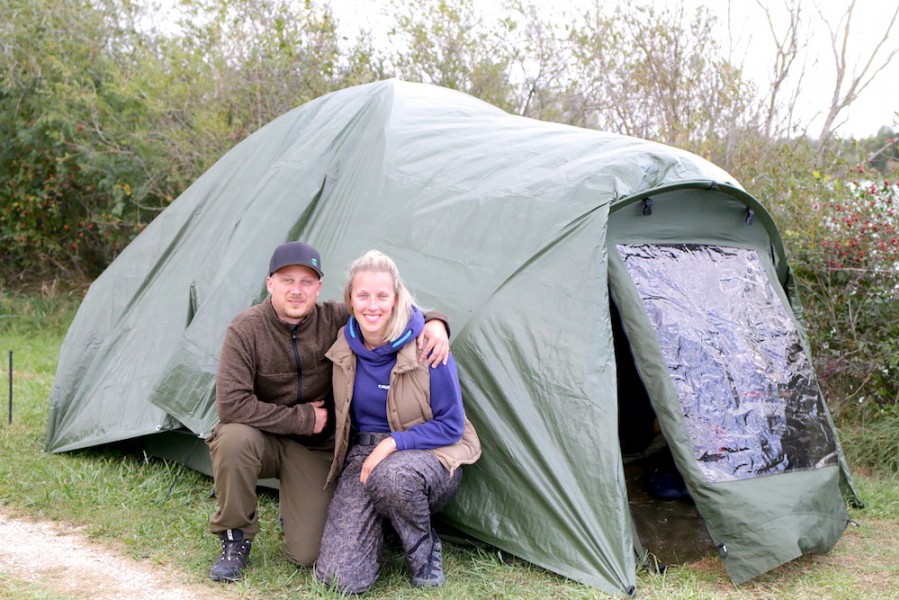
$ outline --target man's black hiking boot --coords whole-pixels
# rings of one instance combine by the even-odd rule
[[[226,531],[221,535],[222,543],[222,552],[210,570],[210,578],[215,581],[224,582],[233,582],[239,580],[242,576],[242,571],[248,562],[251,549],[252,541],[243,538],[243,532],[239,529],[231,529]]]

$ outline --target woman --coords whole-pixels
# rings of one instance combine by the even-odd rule
[[[316,570],[318,579],[346,593],[360,593],[369,589],[377,580],[386,524],[390,523],[398,535],[415,587],[438,587],[445,584],[440,541],[431,526],[431,515],[441,509],[455,495],[461,480],[460,465],[474,463],[481,454],[477,435],[464,414],[456,366],[451,355],[446,364],[431,368],[417,360],[414,340],[425,323],[421,312],[401,280],[393,260],[374,249],[352,263],[344,299],[353,314],[326,355],[334,362],[333,383],[336,411],[335,456],[327,482],[339,478],[329,511]]]

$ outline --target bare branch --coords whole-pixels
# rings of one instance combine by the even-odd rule
[[[818,13],[830,33],[831,45],[836,71],[833,93],[830,106],[818,138],[819,147],[822,147],[835,128],[838,116],[855,101],[858,97],[892,61],[899,52],[899,46],[887,51],[887,56],[878,60],[890,39],[890,35],[899,15],[899,6],[896,6],[882,36],[869,54],[863,66],[850,77],[848,73],[849,67],[847,56],[851,33],[851,23],[856,3],[852,0],[838,22],[836,30],[818,8]]]
[[[765,135],[771,137],[776,134],[775,127],[775,120],[780,112],[779,98],[785,84],[802,50],[808,45],[800,40],[800,34],[802,22],[802,14],[801,5],[798,0],[785,0],[784,4],[788,14],[789,22],[782,36],[778,34],[773,17],[766,3],[761,0],[756,0],[756,3],[765,15],[768,24],[768,28],[775,45],[775,58],[768,97],[767,114],[765,120]],[[792,111],[796,104],[797,97],[802,85],[797,85],[790,94],[787,104],[789,108],[787,124],[792,121]],[[798,76],[800,84],[806,73],[803,66]]]

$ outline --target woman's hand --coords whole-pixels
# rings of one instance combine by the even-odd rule
[[[371,473],[380,462],[395,452],[397,448],[394,438],[390,436],[380,442],[366,459],[363,463],[360,478],[360,482],[365,485]]]
[[[450,352],[450,347],[446,327],[442,321],[435,319],[426,323],[421,333],[417,339],[417,346],[420,351],[419,361],[423,362],[427,361],[433,369],[442,364],[446,366]]]

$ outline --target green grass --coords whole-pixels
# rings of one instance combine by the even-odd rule
[[[243,581],[225,586],[207,581],[207,571],[218,550],[218,541],[207,532],[207,518],[216,509],[209,478],[179,465],[146,458],[139,453],[107,448],[54,455],[43,452],[48,403],[59,347],[78,296],[23,297],[0,293],[0,350],[3,354],[3,373],[0,382],[4,400],[0,407],[0,509],[9,515],[48,520],[80,527],[84,534],[137,559],[178,572],[184,583],[206,586],[220,598],[262,599],[340,597],[317,584],[308,569],[297,570],[283,556],[283,540],[277,526],[278,504],[271,494],[261,496],[259,511],[263,529],[254,544],[252,562]],[[638,597],[655,599],[858,598],[899,598],[899,575],[894,544],[899,535],[899,486],[889,470],[880,473],[854,474],[867,508],[851,512],[860,527],[851,527],[828,555],[803,557],[738,588],[730,583],[718,558],[710,558],[660,574],[642,572],[637,575]],[[440,592],[411,589],[399,554],[389,555],[381,580],[365,598],[517,599],[522,598],[604,599],[606,595],[490,549],[448,545],[445,556],[448,584]],[[0,576],[0,598],[44,599],[64,597],[30,583]],[[15,401],[12,425],[6,420],[6,351],[15,351]]]
[[[50,590],[43,589],[39,585],[29,582],[7,577],[4,573],[0,573],[0,599],[55,600],[71,600],[69,596],[63,595]]]
[[[841,429],[840,435],[841,443],[846,453],[854,458],[854,464],[858,467],[899,477],[899,405],[878,409],[877,418],[848,423]]]

